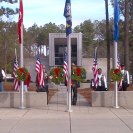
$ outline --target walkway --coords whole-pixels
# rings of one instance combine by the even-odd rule
[[[72,108],[73,112],[71,113],[65,112],[66,108],[65,101],[65,89],[60,90],[62,88],[60,88],[58,92],[51,100],[49,105],[47,107],[37,108],[28,109],[28,108],[21,110],[23,109],[7,108],[0,108],[0,133],[133,133],[133,109],[127,109],[121,108],[117,109],[111,108],[95,107],[85,106],[87,105],[86,101],[82,96],[78,96],[80,100],[78,100],[78,105],[76,106],[72,106]]]
[[[57,90],[58,90],[49,102],[48,106],[49,108],[52,107],[53,109],[53,107],[57,108],[57,111],[59,107],[64,107],[64,110],[66,110],[67,106],[67,91],[66,86],[57,86]],[[89,106],[89,102],[82,96],[79,94],[78,93],[77,100],[77,105],[76,105],[79,109],[81,106],[85,106],[88,107]]]

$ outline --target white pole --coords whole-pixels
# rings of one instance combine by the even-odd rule
[[[67,46],[68,50],[67,48],[68,52],[68,83],[67,88],[68,86],[67,91],[67,95],[68,93],[67,97],[67,101],[68,105],[67,110],[68,112],[72,112],[71,105],[71,39],[70,35],[71,35],[70,33],[67,37]]]
[[[118,85],[117,80],[114,84],[114,108],[119,108],[118,103]],[[118,42],[114,41],[114,68],[117,68],[117,43]]]
[[[22,21],[21,30],[21,38],[20,51],[20,67],[21,67],[25,66],[23,64],[23,23]],[[26,108],[24,106],[24,88],[23,90],[24,86],[24,81],[21,81],[20,88],[20,108],[22,109]],[[20,1],[21,1],[22,0],[20,0]]]
[[[15,55],[17,61],[17,56],[16,49],[15,47]]]

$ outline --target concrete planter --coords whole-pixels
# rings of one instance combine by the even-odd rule
[[[92,91],[92,106],[95,107],[93,106],[108,107],[113,107],[114,105],[114,91]],[[133,91],[119,91],[118,94],[118,105],[121,107],[129,108],[133,108],[133,101],[132,103],[133,99]]]
[[[47,93],[45,92],[25,92],[24,95],[24,106],[28,108],[35,107],[42,107],[47,106]],[[18,92],[1,92],[0,95],[0,107],[9,107],[16,108],[18,107],[19,109],[20,105],[20,93]]]

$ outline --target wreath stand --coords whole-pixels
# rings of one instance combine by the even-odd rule
[[[57,112],[58,110],[58,83],[57,85]]]

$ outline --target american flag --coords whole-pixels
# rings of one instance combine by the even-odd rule
[[[94,86],[97,87],[98,83],[98,69],[97,56],[97,48],[96,46],[94,56],[93,65],[92,69],[94,78]]]
[[[68,60],[68,56],[66,50],[64,53],[64,59],[63,66],[63,70],[65,75],[65,79],[67,83],[68,81],[68,62],[67,64]]]
[[[19,67],[18,66],[18,62],[16,57],[15,57],[13,66],[13,70],[14,80],[14,90],[18,91],[19,89],[19,82],[17,78],[16,77],[16,72]]]
[[[120,59],[121,58],[117,57],[117,67],[120,71],[121,70],[121,66]],[[118,89],[121,90],[122,84],[122,78],[118,83]]]
[[[117,57],[117,67],[120,71],[121,70],[121,66],[120,59],[121,58]]]
[[[44,72],[43,67],[44,67],[41,62],[39,57],[38,56],[36,63],[36,69],[35,67],[37,74],[38,83],[40,86],[44,86]]]
[[[40,71],[40,67],[41,63],[39,56],[36,61],[36,68],[35,68],[37,73],[41,72]]]

